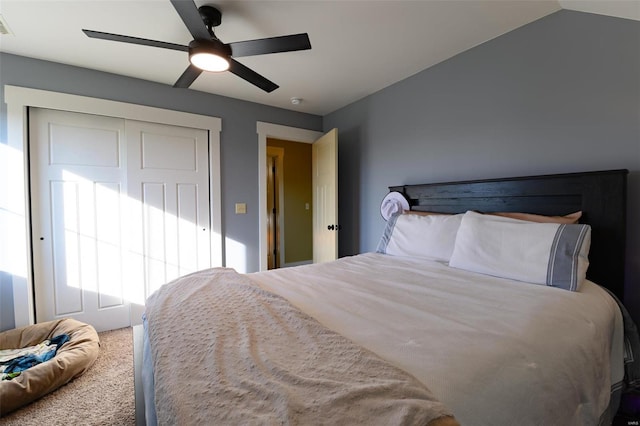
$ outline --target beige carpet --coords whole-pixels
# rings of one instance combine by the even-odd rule
[[[39,400],[0,419],[0,425],[14,426],[38,425],[135,425],[134,409],[133,359],[132,342],[132,327],[121,329],[99,333],[101,344],[100,353],[95,363],[85,374]]]

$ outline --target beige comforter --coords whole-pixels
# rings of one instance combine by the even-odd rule
[[[260,289],[248,278],[229,269],[217,268],[186,276],[164,286],[148,299],[146,312],[155,379],[155,403],[159,424],[275,424],[308,425],[312,424],[447,425],[457,424],[446,407],[418,380],[340,335],[326,328],[279,296]]]
[[[371,351],[420,380],[451,410],[461,424],[475,426],[577,426],[598,425],[609,403],[611,391],[620,385],[624,375],[623,360],[622,317],[615,301],[600,287],[586,280],[578,292],[476,274],[423,259],[368,253],[323,263],[254,273],[248,276],[263,289],[282,296],[295,306],[329,328]]]

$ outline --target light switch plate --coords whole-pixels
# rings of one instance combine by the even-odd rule
[[[246,203],[236,203],[235,206],[235,213],[238,214],[246,214]]]

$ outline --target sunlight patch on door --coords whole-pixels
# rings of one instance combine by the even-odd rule
[[[58,251],[54,250],[53,255],[57,311],[74,312],[82,309],[82,302],[79,298],[80,290],[99,294],[100,307],[105,309],[128,302],[143,305],[148,296],[164,284],[178,277],[198,270],[198,244],[210,244],[211,238],[199,238],[198,233],[210,233],[210,228],[197,225],[197,215],[188,200],[196,197],[196,188],[182,185],[178,193],[185,203],[179,205],[178,214],[169,214],[164,208],[162,184],[148,186],[142,201],[128,197],[118,183],[108,182],[93,182],[68,171],[63,172],[63,182],[52,182],[52,211],[54,234],[51,242]],[[235,263],[246,269],[246,249],[243,244],[227,239],[227,253],[231,252]],[[193,248],[189,253],[176,249],[180,245]],[[139,221],[131,219],[139,216]]]

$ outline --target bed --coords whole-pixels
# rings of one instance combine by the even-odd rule
[[[625,376],[623,348],[624,318],[615,297],[623,301],[626,194],[626,170],[607,171],[389,187],[390,192],[401,194],[412,212],[442,213],[438,215],[397,214],[388,222],[378,252],[346,257],[333,262],[241,275],[225,269],[201,271],[164,286],[148,303],[144,329],[134,329],[136,360],[136,416],[139,424],[195,424],[223,411],[217,422],[233,424],[357,424],[586,425],[610,424],[619,402]],[[525,223],[535,238],[551,229],[590,231],[590,235],[575,234],[580,247],[590,246],[586,279],[574,279],[587,268],[577,260],[567,282],[551,277],[554,287],[523,282],[520,273],[536,282],[536,254],[523,271],[494,272],[505,265],[496,262],[492,270],[477,271],[493,261],[480,245],[471,241],[479,235],[487,239],[514,225],[513,219],[480,214],[476,212],[513,212],[562,217],[581,211],[580,225]],[[446,237],[436,233],[433,256],[416,257],[391,248],[412,234],[411,220],[418,220],[441,232],[444,221],[459,221],[446,259],[441,258]],[[338,346],[338,352],[349,355],[346,368],[339,358],[335,367],[322,357],[327,346]],[[175,361],[183,357],[185,352],[205,364],[188,364],[185,373],[175,371]],[[234,417],[247,400],[258,416]],[[321,389],[307,397],[299,382],[311,381]],[[260,377],[278,375],[276,382],[256,384],[256,369]],[[238,370],[254,374],[240,379],[229,373]],[[292,380],[278,393],[282,376]],[[204,381],[199,369],[213,373]],[[407,237],[398,237],[401,229],[410,230]],[[574,258],[585,260],[581,248]],[[509,256],[518,250],[505,250],[501,255]],[[281,306],[287,311],[269,316]],[[215,341],[215,347],[198,348]],[[330,377],[310,377],[319,372]],[[213,413],[196,414],[209,408]],[[272,322],[280,328],[268,330]]]

